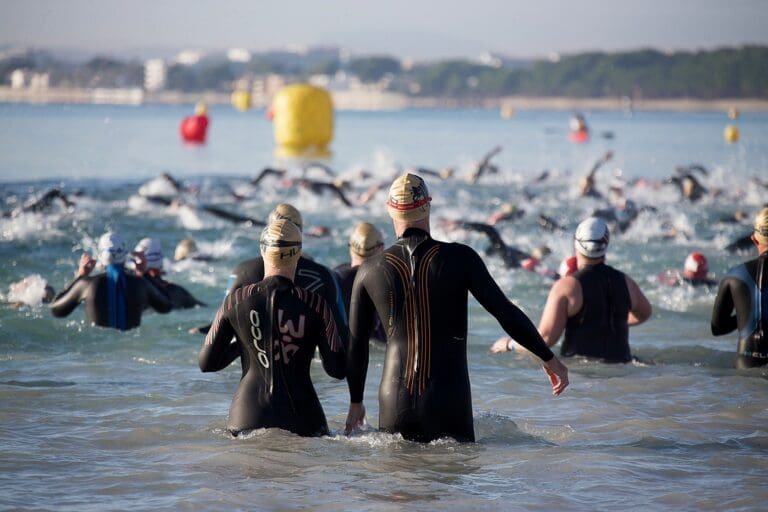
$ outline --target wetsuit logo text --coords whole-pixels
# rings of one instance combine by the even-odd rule
[[[288,319],[283,323],[284,310],[278,309],[278,324],[281,335],[282,347],[282,351],[285,363],[288,363],[293,354],[299,350],[299,346],[294,343],[294,340],[302,339],[305,334],[305,315],[299,315],[298,324],[298,328],[295,327],[293,320]]]
[[[249,318],[251,325],[251,333],[253,341],[253,344],[257,351],[257,358],[264,368],[269,368],[270,363],[265,350],[259,346],[259,342],[261,342],[263,336],[260,327],[260,318],[257,310],[250,310]]]

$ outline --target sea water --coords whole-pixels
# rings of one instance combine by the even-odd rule
[[[183,195],[188,204],[211,204],[255,218],[263,218],[278,201],[290,201],[302,210],[307,227],[329,226],[330,237],[305,239],[305,252],[331,268],[347,260],[347,237],[356,221],[374,222],[394,241],[381,193],[369,205],[346,208],[331,195],[317,196],[271,176],[255,187],[248,182],[267,166],[285,166],[288,178],[302,175],[296,163],[274,161],[272,127],[260,110],[240,114],[225,106],[212,106],[209,139],[205,146],[187,146],[179,141],[178,124],[192,106],[113,106],[1,105],[0,110],[0,206],[7,212],[57,186],[77,204],[72,210],[56,205],[46,214],[27,213],[0,219],[0,299],[9,300],[11,283],[33,275],[60,291],[72,280],[79,257],[107,228],[119,231],[131,246],[147,235],[162,240],[168,276],[209,306],[162,315],[146,313],[140,328],[125,333],[88,326],[82,308],[58,320],[42,305],[0,308],[0,509],[17,510],[454,510],[763,510],[768,496],[768,383],[765,369],[734,370],[735,334],[714,339],[708,329],[715,290],[662,286],[655,277],[665,269],[680,269],[688,252],[705,252],[715,279],[753,254],[728,254],[726,244],[749,232],[749,226],[719,222],[739,208],[751,216],[766,200],[766,191],[750,179],[768,180],[768,114],[744,114],[737,122],[742,140],[729,146],[723,140],[725,113],[585,112],[593,137],[579,146],[566,141],[569,112],[521,111],[507,121],[491,110],[412,111],[375,113],[337,113],[330,166],[351,183],[350,198],[410,167],[455,168],[453,179],[425,176],[433,199],[433,236],[469,244],[482,254],[489,242],[476,233],[448,229],[442,219],[482,221],[507,202],[525,210],[523,218],[498,225],[503,239],[524,251],[545,244],[553,251],[542,263],[553,268],[572,251],[571,232],[578,221],[605,203],[576,196],[575,183],[609,149],[615,157],[597,172],[597,188],[606,194],[611,182],[625,181],[625,194],[646,209],[625,233],[613,232],[608,262],[634,277],[654,305],[653,319],[631,330],[630,342],[637,361],[623,366],[569,358],[571,385],[561,397],[553,397],[544,372],[533,358],[511,353],[490,355],[488,346],[503,333],[497,322],[470,298],[469,361],[477,442],[463,444],[447,439],[423,445],[376,431],[383,348],[373,346],[365,396],[369,426],[361,435],[342,435],[349,399],[346,384],[325,376],[318,361],[311,371],[333,435],[308,440],[273,428],[232,440],[225,432],[227,411],[240,375],[239,363],[215,374],[201,374],[196,363],[202,337],[186,331],[211,320],[235,264],[258,253],[259,228],[233,224],[198,210],[151,206],[135,198],[140,184],[166,171],[194,190]],[[482,256],[507,295],[537,323],[551,282],[534,273],[505,268],[498,258]],[[694,203],[681,201],[676,188],[662,183],[679,165],[702,164],[710,172],[697,176],[715,195]],[[182,238],[193,238],[213,261],[173,263],[173,248]],[[492,161],[499,169],[470,186],[466,180],[476,161],[497,144],[503,149]],[[543,213],[566,227],[566,232],[542,232],[535,219]],[[663,236],[671,225],[683,233],[672,239]],[[643,187],[631,185],[634,178],[646,179]],[[245,199],[233,201],[232,189]]]

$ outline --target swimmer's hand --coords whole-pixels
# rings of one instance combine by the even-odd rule
[[[503,336],[497,340],[491,345],[490,350],[491,353],[497,353],[511,351],[523,352],[527,352],[527,350],[519,344],[514,342],[514,340],[506,336]]]
[[[364,424],[365,414],[365,408],[362,402],[358,403],[350,403],[348,414],[345,427],[345,435],[348,435],[354,431],[362,428]]]
[[[77,273],[77,277],[81,277],[88,276],[93,270],[97,262],[91,255],[87,253],[83,253],[80,258],[78,271]]]
[[[565,390],[569,383],[568,376],[568,368],[555,356],[544,364],[544,369],[551,383],[554,395],[558,396]]]

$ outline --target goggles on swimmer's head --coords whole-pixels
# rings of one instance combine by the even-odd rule
[[[302,241],[276,240],[261,240],[260,245],[267,247],[275,247],[279,248],[294,247],[302,247]]]
[[[419,208],[424,206],[430,203],[432,199],[431,196],[428,196],[410,203],[399,204],[395,202],[391,199],[386,202],[386,205],[396,210],[401,211],[406,211]]]

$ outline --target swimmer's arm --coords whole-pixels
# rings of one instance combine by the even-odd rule
[[[630,298],[631,308],[628,315],[628,326],[635,326],[644,322],[650,318],[652,313],[652,306],[635,281],[627,275],[626,278],[626,282],[628,287]]]
[[[737,319],[735,313],[735,306],[731,287],[728,279],[724,279],[721,283],[714,303],[711,320],[711,331],[713,335],[717,336],[729,333],[737,329]]]
[[[533,353],[543,361],[549,361],[554,355],[542,338],[533,323],[519,308],[509,301],[488,272],[486,267],[479,255],[467,247],[466,264],[469,290],[479,303],[497,319],[504,330],[519,343]]]
[[[214,372],[225,368],[241,355],[240,342],[232,341],[235,333],[232,325],[223,310],[223,305],[217,313],[211,328],[207,334],[199,353],[199,366],[202,372]]]
[[[326,301],[320,300],[320,313],[318,331],[321,332],[321,338],[318,344],[318,347],[324,370],[329,375],[337,379],[343,379],[346,375],[346,351],[335,322],[331,310]]]
[[[142,279],[143,282],[147,291],[147,299],[150,306],[159,313],[167,313],[171,311],[173,307],[173,303],[169,296],[163,292],[148,279]]]
[[[352,290],[350,312],[350,337],[347,355],[347,366],[346,371],[351,403],[362,403],[369,359],[369,339],[373,323],[374,311],[374,305],[364,285],[366,267],[365,262],[357,274]]]
[[[558,342],[564,331],[570,312],[576,313],[581,308],[576,308],[573,304],[574,287],[578,285],[578,281],[573,278],[564,278],[557,281],[551,288],[541,316],[538,329],[547,346],[552,347]]]
[[[90,279],[86,276],[77,278],[64,290],[57,295],[53,300],[50,306],[52,313],[55,317],[67,317],[85,298]]]

